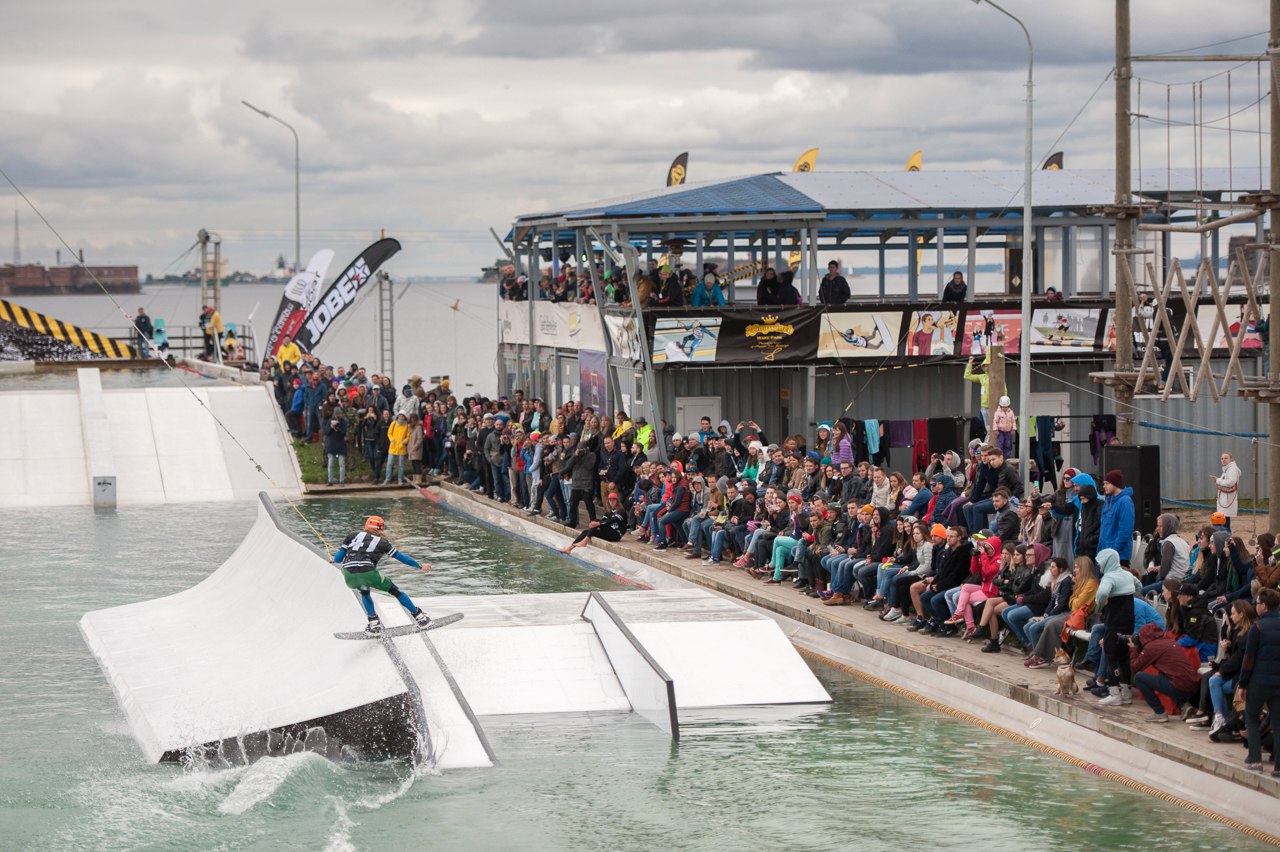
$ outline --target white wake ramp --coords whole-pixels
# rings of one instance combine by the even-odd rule
[[[270,484],[292,498],[303,491],[287,428],[270,390],[264,385],[209,384],[188,388],[165,387],[103,390],[97,368],[80,368],[77,390],[27,390],[0,392],[0,480],[7,486],[0,490],[0,507],[37,507],[61,505],[92,505],[98,508],[148,504],[251,500]]]
[[[424,597],[417,601],[433,618],[461,611],[463,620],[438,630],[370,641],[339,641],[333,633],[358,629],[364,621],[359,604],[322,552],[283,529],[264,493],[257,522],[227,561],[197,586],[172,596],[89,613],[80,620],[81,633],[112,685],[138,745],[150,761],[175,761],[191,755],[235,763],[311,750],[329,757],[424,757],[440,768],[485,767],[495,760],[477,717],[635,711],[679,739],[679,709],[829,702],[830,698],[774,621],[702,590]],[[409,624],[408,617],[392,599],[375,595],[381,619],[390,627]]]

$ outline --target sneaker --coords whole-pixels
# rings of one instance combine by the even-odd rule
[[[1003,645],[1010,634],[1010,630],[1007,628],[1001,628],[998,633],[997,642],[999,645]]]
[[[1001,647],[998,641],[994,639],[990,639],[981,647],[981,652],[986,653],[1001,653]]]
[[[1168,723],[1168,714],[1161,712],[1153,712],[1143,719],[1145,721],[1151,723]]]
[[[781,581],[771,577],[765,581],[764,585],[781,585]]]
[[[1108,687],[1106,696],[1099,701],[1099,706],[1121,706],[1122,702],[1121,691],[1119,687]]]
[[[1223,714],[1214,714],[1213,720],[1210,729],[1210,734],[1216,734],[1225,726],[1225,718]]]
[[[902,617],[902,613],[899,607],[892,607],[880,616],[881,620],[888,622],[896,622]]]
[[[1216,716],[1212,719],[1208,716],[1201,716],[1188,720],[1188,724],[1191,729],[1204,730],[1210,728],[1212,724],[1216,723]]]
[[[1048,667],[1050,662],[1038,656],[1031,656],[1024,664],[1029,668],[1033,668],[1038,669]]]
[[[721,560],[712,559],[711,557],[707,557],[703,559],[701,564],[709,566],[712,565],[719,565]]]
[[[964,621],[963,615],[958,614],[950,617],[943,622],[944,626],[952,626],[960,624]]]
[[[383,627],[379,619],[375,617],[369,620],[364,632],[366,636],[377,637],[383,633]]]
[[[700,560],[703,558],[701,553],[692,551],[684,555],[686,559],[696,560]]]
[[[970,642],[979,638],[980,629],[977,626],[967,627],[963,635],[964,641]]]
[[[666,542],[661,542],[654,546],[655,551],[664,551],[668,549]]]
[[[425,628],[430,623],[431,619],[425,612],[420,609],[412,615],[419,628]]]
[[[911,622],[906,625],[908,630],[912,632],[919,632],[926,626],[926,622],[918,617],[910,621]]]
[[[927,621],[918,628],[918,632],[925,635],[935,634],[940,628],[932,621]]]

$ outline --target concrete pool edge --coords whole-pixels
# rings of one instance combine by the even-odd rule
[[[699,563],[679,564],[625,542],[618,545],[606,544],[575,550],[574,557],[622,578],[656,588],[696,585],[729,597],[776,620],[803,655],[1077,765],[1226,824],[1260,840],[1280,847],[1280,821],[1265,816],[1274,810],[1280,783],[1268,776],[1249,773],[1241,766],[1162,740],[1124,722],[1103,717],[1076,703],[1054,699],[1024,686],[826,617],[823,612],[758,595],[760,587],[743,575],[709,576]],[[535,518],[447,483],[434,483],[420,493],[490,526],[546,547],[569,542],[563,527],[544,518]],[[1214,802],[1213,810],[1199,803]]]

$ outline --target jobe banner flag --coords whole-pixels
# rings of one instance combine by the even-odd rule
[[[401,244],[393,238],[384,238],[367,247],[333,282],[308,315],[295,341],[305,351],[313,351],[335,319],[354,302],[359,291],[383,263],[401,249]]]
[[[295,337],[309,311],[314,307],[324,279],[334,254],[332,250],[324,249],[314,254],[305,269],[294,276],[285,287],[278,310],[270,328],[266,349],[268,355],[275,356],[285,336]]]

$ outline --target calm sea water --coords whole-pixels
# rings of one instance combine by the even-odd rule
[[[454,390],[495,394],[497,386],[496,357],[497,324],[496,285],[466,281],[395,284],[395,379],[404,380],[416,373],[424,376],[449,375]],[[164,318],[169,326],[196,326],[200,307],[200,287],[166,284],[144,286],[141,294],[22,297],[15,300],[23,306],[95,331],[122,335],[127,322],[112,302],[112,297],[132,316],[140,305],[153,317]],[[347,365],[354,362],[380,372],[376,292],[368,291],[333,324],[317,351],[327,363]],[[282,285],[250,284],[223,287],[221,312],[225,322],[243,327],[251,317],[260,338],[267,333],[280,300]]]
[[[1249,849],[1253,842],[1211,821],[1169,806],[831,670],[818,671],[835,704],[788,717],[686,718],[678,747],[653,726],[629,715],[489,721],[485,725],[502,764],[493,769],[416,774],[403,763],[332,763],[311,754],[264,760],[249,768],[187,770],[143,763],[105,680],[80,638],[75,623],[84,611],[174,593],[199,581],[230,554],[255,517],[253,505],[164,506],[95,514],[89,510],[0,513],[9,544],[0,559],[0,839],[6,849],[505,849],[696,850],[757,849]],[[402,549],[433,562],[432,575],[391,569],[409,593],[518,593],[620,588],[608,576],[415,499],[342,499],[304,501],[301,508],[328,537],[337,538],[373,510],[386,516]],[[282,506],[287,523],[306,535],[302,520]]]

